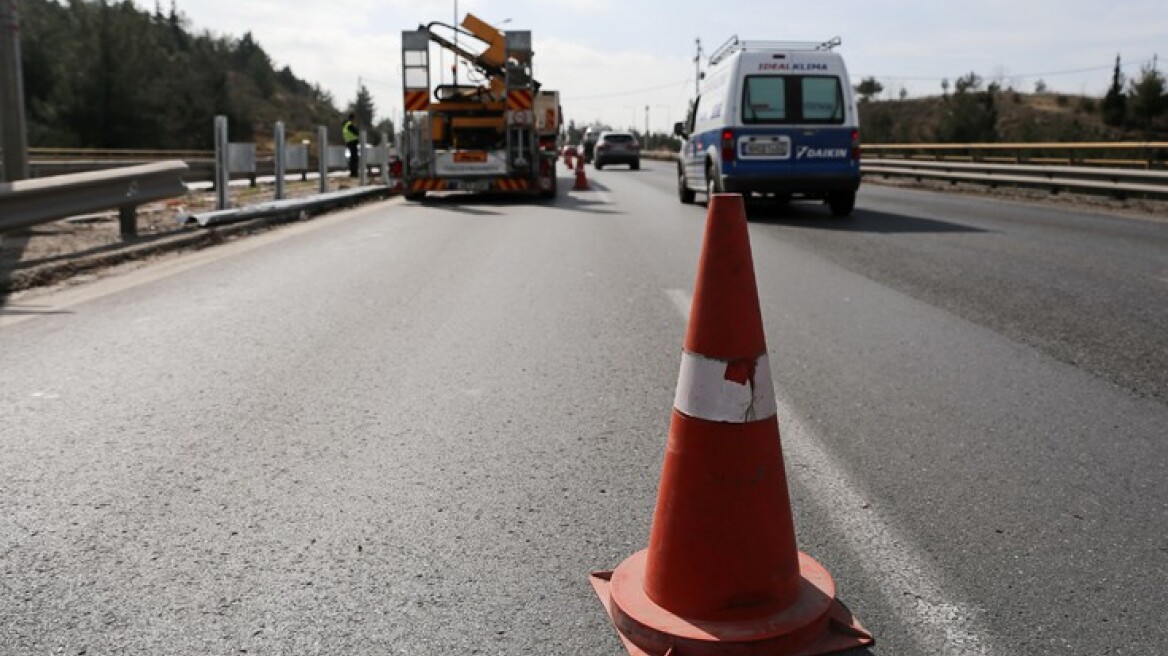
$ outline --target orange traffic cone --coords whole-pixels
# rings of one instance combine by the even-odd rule
[[[823,565],[797,550],[778,427],[776,404],[761,317],[742,197],[736,194],[712,195],[648,549],[632,554],[613,571],[593,573],[591,581],[631,656],[815,656],[873,644],[873,638],[835,597],[835,584]]]
[[[579,156],[576,159],[575,182],[572,190],[579,191],[589,190],[590,187],[585,175],[584,166],[584,160],[583,156]]]

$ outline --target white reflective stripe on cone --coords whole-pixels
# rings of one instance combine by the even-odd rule
[[[679,411],[690,417],[712,421],[731,423],[744,423],[766,419],[777,414],[775,396],[768,357],[764,353],[754,361],[753,381],[737,382],[733,379],[743,379],[743,370],[749,367],[749,363],[735,363],[709,358],[683,351],[674,407]],[[732,369],[728,377],[728,368]]]

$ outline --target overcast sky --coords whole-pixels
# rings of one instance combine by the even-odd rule
[[[693,95],[695,39],[709,52],[735,34],[742,39],[820,41],[839,35],[853,83],[871,75],[884,83],[886,95],[896,95],[903,86],[911,96],[939,94],[942,79],[954,79],[969,72],[1030,92],[1040,78],[1055,92],[1102,95],[1108,86],[1115,55],[1121,54],[1126,75],[1133,76],[1157,54],[1168,57],[1168,0],[973,0],[965,3],[942,0],[819,0],[800,2],[749,0],[459,0],[459,17],[469,11],[500,28],[533,31],[536,78],[548,88],[560,89],[566,117],[582,124],[597,120],[619,127],[645,128],[647,106],[651,129],[661,131],[682,118],[687,100]],[[187,17],[191,31],[239,37],[249,30],[278,66],[290,65],[295,74],[330,91],[341,109],[354,99],[359,78],[372,93],[379,117],[401,115],[400,31],[433,21],[453,22],[456,2],[445,0],[178,0],[178,10]],[[135,0],[152,11],[155,0]]]

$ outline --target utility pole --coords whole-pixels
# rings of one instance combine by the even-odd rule
[[[650,106],[645,104],[645,140],[647,144],[649,136],[650,130]]]
[[[458,4],[457,0],[454,0],[453,5],[453,13],[454,39],[455,48],[457,49],[459,32],[458,27],[459,23],[458,16]],[[457,65],[458,67],[458,57],[455,53],[453,60],[452,71],[453,84],[456,89],[458,85]]]
[[[695,39],[696,45],[696,53],[694,58],[695,68],[695,99],[700,93],[701,67],[700,61],[702,54],[702,47],[700,38]]]
[[[3,174],[0,179],[11,181],[28,178],[27,142],[19,35],[19,0],[0,0],[0,149],[3,159]]]

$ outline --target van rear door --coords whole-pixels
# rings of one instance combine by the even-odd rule
[[[787,126],[792,121],[787,78],[779,75],[747,75],[742,82],[741,119],[742,127],[735,132],[735,173],[750,176],[768,176],[785,177],[790,174],[793,147],[792,132]]]
[[[853,168],[852,159],[853,128],[845,126],[847,115],[844,84],[840,77],[833,75],[807,75],[791,79],[791,85],[795,91],[800,128],[794,132],[792,139],[792,161],[798,175],[841,174]]]
[[[737,150],[735,173],[748,176],[767,175],[797,179],[803,176],[843,172],[851,167],[852,128],[845,125],[847,114],[843,82],[838,75],[783,75],[762,74],[745,76],[742,87],[741,126],[736,136]]]

